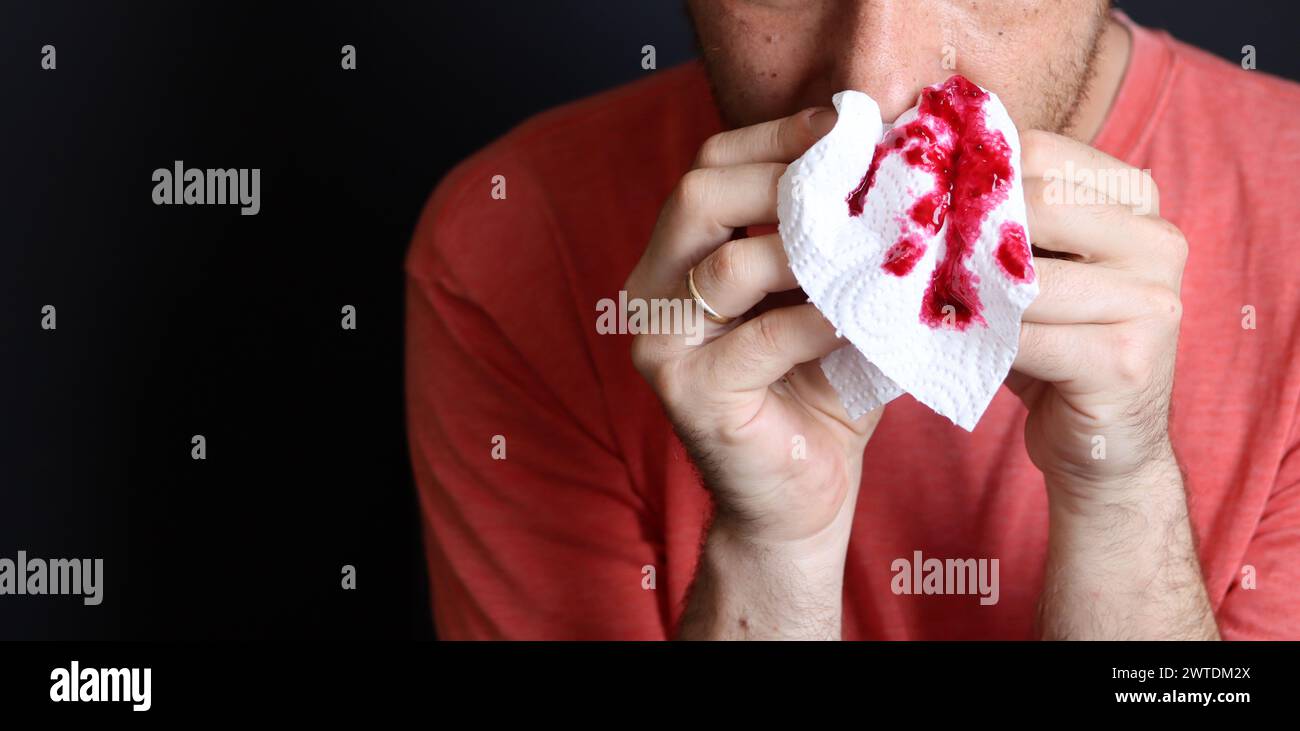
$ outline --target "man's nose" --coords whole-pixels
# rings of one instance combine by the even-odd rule
[[[929,3],[910,0],[851,0],[841,3],[829,36],[833,39],[827,50],[835,56],[829,61],[836,89],[855,89],[869,94],[879,104],[883,120],[891,122],[916,103],[917,96],[923,87],[944,79],[954,71],[943,69],[943,32],[940,20],[929,11]]]

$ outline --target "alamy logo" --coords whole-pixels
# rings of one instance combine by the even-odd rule
[[[97,607],[102,601],[103,559],[57,559],[47,560],[36,558],[28,559],[26,551],[18,551],[16,560],[8,558],[0,558],[0,595],[82,595],[84,605]]]
[[[152,196],[155,205],[241,205],[240,215],[257,215],[260,210],[260,168],[218,169],[185,168],[182,161],[176,160],[172,169],[158,168],[153,173],[152,179],[155,183]]]
[[[55,668],[50,675],[52,682],[49,695],[52,702],[132,702],[132,711],[148,711],[151,707],[151,668],[81,668],[79,661],[73,660],[68,668]]]
[[[596,330],[598,334],[621,334],[684,335],[686,344],[697,345],[703,342],[704,332],[703,312],[694,306],[695,302],[691,299],[655,298],[648,300],[629,296],[625,290],[619,290],[617,302],[611,298],[602,298],[597,303]]]
[[[906,558],[895,559],[890,566],[895,575],[891,582],[891,590],[897,595],[945,595],[978,594],[980,605],[995,605],[999,600],[999,559],[951,559],[923,558],[921,551],[914,551],[913,560],[909,562]]]

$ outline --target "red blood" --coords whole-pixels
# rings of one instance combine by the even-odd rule
[[[1000,237],[996,255],[997,260],[1003,269],[1013,280],[1024,283],[1031,282],[1034,277],[1034,271],[1030,264],[1032,253],[1023,228],[1015,222],[1008,221],[1003,223],[1000,229]]]
[[[876,174],[882,157],[881,147],[879,145],[866,173],[855,190],[851,192],[847,200],[850,216],[854,217],[862,214],[866,195],[874,184]]]
[[[923,298],[920,319],[934,328],[950,326],[962,331],[972,322],[984,323],[976,287],[978,279],[967,263],[987,214],[1005,200],[1013,173],[1009,146],[1001,132],[986,128],[983,109],[989,95],[960,75],[954,75],[941,86],[923,90],[916,120],[891,130],[877,147],[868,170],[846,200],[850,216],[861,216],[866,198],[873,186],[880,163],[888,154],[901,153],[906,164],[932,174],[934,187],[920,195],[906,219],[922,232],[932,236],[947,224],[944,238],[945,250]],[[899,276],[908,274],[925,249],[906,232],[886,254],[884,269]],[[1025,258],[1019,279],[1030,272]],[[1014,279],[1015,268],[1006,269]]]
[[[883,267],[888,272],[897,276],[904,276],[911,272],[926,250],[924,243],[915,237],[905,235],[886,252]]]

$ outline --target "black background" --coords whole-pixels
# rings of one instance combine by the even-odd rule
[[[459,160],[536,111],[643,75],[640,48],[654,43],[661,69],[693,55],[690,30],[677,0],[612,2],[608,0],[478,3],[5,2],[0,8],[0,201],[0,557],[98,557],[106,560],[105,602],[88,608],[72,597],[0,597],[0,638],[92,638],[432,637],[418,521],[405,444],[402,397],[402,258],[420,206],[440,176]],[[1293,2],[1132,2],[1121,3],[1132,16],[1236,61],[1244,44],[1256,45],[1260,69],[1300,78]],[[154,206],[150,173],[177,160],[189,166],[261,168],[261,213],[245,217],[233,206]],[[40,70],[40,47],[57,46],[57,71]],[[58,330],[40,329],[41,306],[58,307]],[[193,434],[207,437],[207,461],[189,459]],[[359,69],[342,71],[339,48],[355,45]],[[358,308],[358,330],[340,329],[341,306]],[[358,590],[339,588],[343,564],[357,567]]]
[[[1004,642],[724,643],[203,643],[10,643],[0,667],[0,705],[10,717],[41,713],[57,719],[178,719],[180,728],[192,725],[197,708],[205,720],[228,718],[246,724],[251,716],[289,710],[295,718],[323,716],[338,726],[340,717],[391,718],[405,711],[419,719],[430,714],[505,717],[533,725],[545,714],[567,723],[588,719],[601,727],[622,716],[650,720],[686,710],[694,720],[771,721],[774,712],[806,713],[811,703],[863,698],[871,709],[888,708],[896,718],[930,723],[947,712],[968,726],[975,720],[1009,719],[1114,710],[1131,726],[1136,715],[1149,714],[1163,728],[1186,713],[1205,723],[1206,713],[1230,719],[1228,726],[1239,727],[1260,718],[1288,717],[1294,707],[1294,643],[1135,642],[1055,643]],[[83,667],[149,667],[152,671],[152,709],[146,714],[132,713],[130,703],[50,703],[50,669],[68,668],[71,656]],[[1249,693],[1249,701],[1213,703],[1162,702],[1117,703],[1115,693]],[[1117,670],[1175,669],[1174,678],[1140,680],[1115,676]],[[1183,678],[1182,668],[1221,668],[1229,671],[1214,679]],[[676,688],[689,689],[713,702],[686,703]]]

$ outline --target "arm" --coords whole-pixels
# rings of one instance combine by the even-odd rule
[[[1031,458],[1045,476],[1049,507],[1049,546],[1039,620],[1043,637],[1051,639],[1217,639],[1218,634],[1191,533],[1183,481],[1167,429],[1181,307],[1180,284],[1188,247],[1179,230],[1159,216],[1159,196],[1149,175],[1073,140],[1039,131],[1023,134],[1022,166],[1034,245],[1065,258],[1035,257],[1041,295],[1024,313],[1020,353],[1008,384],[1027,405],[1026,444]],[[1134,183],[1128,190],[1096,190],[1095,181],[1119,179]],[[1063,177],[1068,170],[1078,171],[1073,179]]]
[[[701,316],[686,281],[691,276],[699,296],[722,318],[739,318],[769,294],[798,288],[777,234],[730,240],[736,228],[776,223],[776,184],[785,167],[834,125],[834,113],[803,114],[720,134],[709,140],[662,210],[646,252],[625,285],[630,298],[677,300],[694,316],[696,338],[683,333],[640,334],[633,344],[633,362],[657,393],[713,499],[714,515],[678,634],[685,639],[766,638],[839,639],[845,557],[862,467],[863,450],[881,415],[878,411],[851,422],[816,361],[843,344],[831,325],[809,304],[771,309],[744,321],[718,322]],[[796,458],[790,445],[801,436],[805,454]]]
[[[723,520],[712,523],[678,634],[680,639],[810,639],[835,640],[841,637],[842,589],[848,530],[830,531],[824,546],[813,540],[801,546],[789,546],[746,539],[745,532]]]
[[[539,186],[511,161],[497,159],[460,169],[440,187],[419,224],[407,262],[407,338],[406,397],[410,451],[420,501],[437,634],[444,639],[664,639],[668,629],[666,592],[642,589],[642,566],[664,566],[662,530],[632,485],[609,430],[603,399],[591,397],[597,379],[584,353],[587,319],[567,316],[573,306],[560,265],[555,260]],[[512,184],[509,201],[491,200],[487,181],[497,172],[509,173]]]
[[[1127,496],[1104,502],[1072,499],[1070,487],[1062,484],[1049,485],[1050,537],[1044,588],[1040,603],[1040,629],[1044,639],[1126,638],[1141,639],[1218,639],[1218,632],[1205,589],[1191,531],[1182,477],[1172,456],[1152,463],[1150,470],[1110,490]]]

